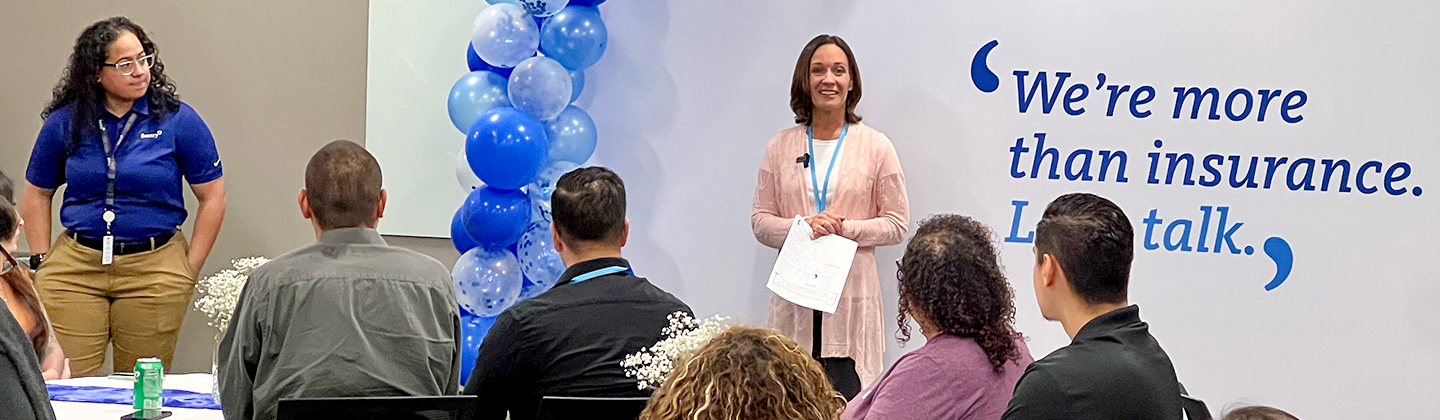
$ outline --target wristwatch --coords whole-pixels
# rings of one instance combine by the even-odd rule
[[[32,254],[27,258],[27,262],[31,270],[37,270],[46,254],[42,253],[37,254]]]

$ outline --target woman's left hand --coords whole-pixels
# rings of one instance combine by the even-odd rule
[[[190,273],[193,278],[198,279],[200,271],[203,267],[204,261],[203,259],[197,261],[195,255],[189,255],[187,259],[187,266],[190,270]]]

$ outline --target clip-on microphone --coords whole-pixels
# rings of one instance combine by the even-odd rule
[[[795,162],[798,163],[803,164],[804,168],[809,168],[811,157],[812,156],[808,153],[796,158]]]

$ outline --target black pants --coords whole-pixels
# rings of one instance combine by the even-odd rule
[[[822,315],[820,310],[812,310],[812,316],[813,325],[812,332],[812,355],[821,365],[832,386],[848,400],[852,400],[861,390],[861,384],[855,366],[854,358],[844,357],[820,357],[822,330]]]
[[[861,383],[855,365],[854,359],[847,357],[825,357],[818,359],[831,383],[837,391],[844,395],[847,400],[853,400],[856,395],[861,391]]]

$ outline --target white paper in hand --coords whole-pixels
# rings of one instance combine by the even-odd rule
[[[782,298],[798,305],[831,313],[835,312],[858,246],[855,241],[836,235],[828,235],[812,241],[813,230],[802,217],[796,215],[767,284],[767,288]]]

